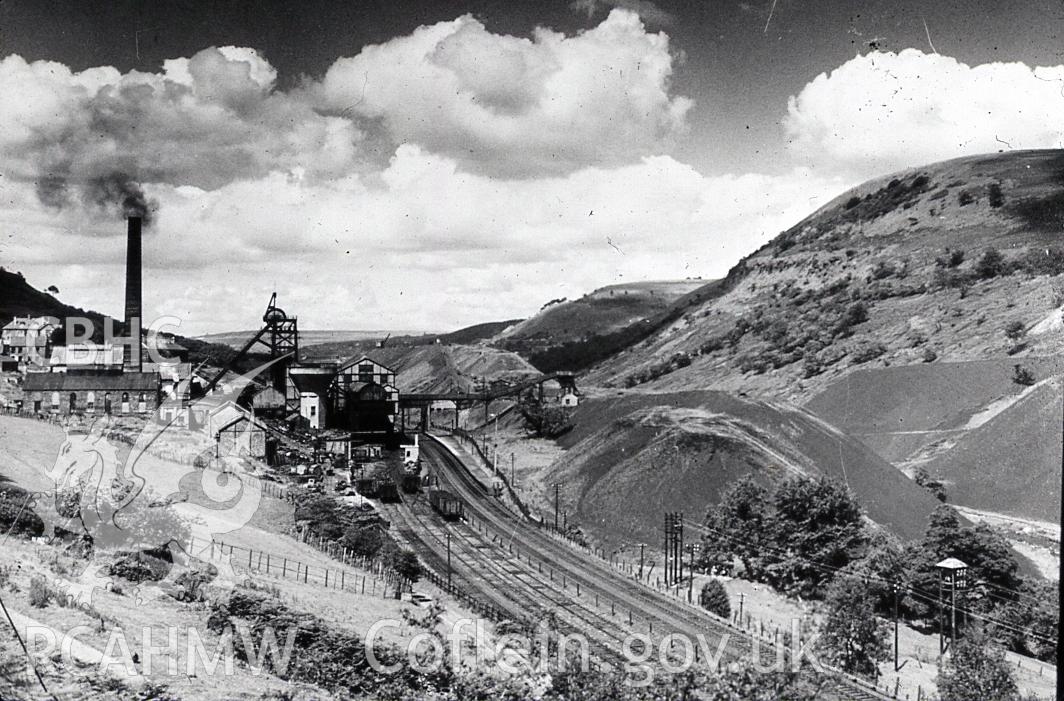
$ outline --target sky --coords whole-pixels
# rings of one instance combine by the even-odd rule
[[[548,299],[579,296],[603,285],[643,280],[722,277],[740,258],[855,184],[893,171],[958,156],[1024,148],[1064,148],[1064,4],[1059,1],[753,1],[580,0],[528,3],[491,1],[298,2],[25,2],[5,0],[0,15],[0,265],[21,272],[38,288],[55,285],[66,303],[121,315],[126,211],[143,209],[150,219],[144,239],[146,316],[171,316],[183,335],[256,327],[271,291],[304,328],[449,330],[473,323],[531,315]]]

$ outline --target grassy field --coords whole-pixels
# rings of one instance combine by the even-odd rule
[[[43,647],[33,656],[50,690],[70,693],[75,698],[127,699],[142,691],[149,698],[165,698],[163,686],[176,698],[193,700],[282,698],[327,700],[333,696],[306,684],[292,684],[237,663],[232,674],[186,673],[188,631],[194,628],[211,655],[220,639],[207,629],[208,601],[181,602],[172,596],[174,578],[189,567],[181,556],[161,586],[131,583],[116,576],[106,576],[87,588],[85,575],[101,563],[111,562],[117,555],[101,549],[92,565],[78,551],[63,543],[30,542],[11,536],[0,549],[0,591],[24,637],[32,625],[52,629],[57,638],[79,625],[73,661]],[[335,628],[364,633],[377,619],[390,618],[403,621],[403,610],[416,610],[417,604],[383,596],[384,587],[378,582],[365,593],[328,588],[278,574],[276,565],[282,557],[316,568],[346,569],[349,582],[373,574],[352,566],[347,567],[294,537],[291,505],[265,496],[249,520],[233,523],[229,530],[217,515],[209,524],[226,530],[219,538],[227,544],[271,553],[275,567],[267,575],[258,563],[249,571],[238,548],[227,568],[220,550],[209,561],[220,568],[218,577],[205,588],[208,600],[225,596],[233,586],[252,586],[268,592],[293,609],[314,614]],[[53,466],[67,436],[57,425],[0,415],[0,481],[43,493],[55,487],[46,472]],[[145,627],[153,629],[154,645],[167,643],[170,626],[178,630],[176,653],[156,656],[150,669],[138,663],[134,675],[100,673],[97,663],[106,651],[113,631],[124,630],[132,652],[140,652]],[[23,655],[10,635],[0,642],[0,653],[5,663],[2,676],[13,678],[14,689],[4,688],[0,678],[0,697],[34,698],[36,681],[21,668],[9,671],[6,661],[18,661]],[[198,470],[174,481],[189,500],[168,506],[180,517],[201,518],[201,507],[209,502]],[[42,608],[29,604],[30,581],[41,576],[53,592],[85,590],[87,596],[79,607],[60,603],[56,595]],[[444,604],[443,622],[473,615],[430,584],[417,584],[418,592]],[[184,474],[189,469],[148,455],[136,468],[146,476],[159,469]],[[385,641],[404,643],[419,631],[404,623],[399,630],[386,629]],[[38,511],[49,509],[55,499],[46,498],[38,502]],[[169,660],[176,662],[177,673],[171,673]],[[186,524],[193,533],[196,525],[190,520]]]

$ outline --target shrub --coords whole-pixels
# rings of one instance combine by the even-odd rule
[[[40,536],[44,531],[44,524],[42,520],[33,510],[30,506],[30,502],[24,497],[18,500],[0,499],[0,529],[5,533],[9,532],[17,535],[32,536]]]
[[[554,406],[531,399],[523,399],[519,405],[519,409],[528,426],[537,437],[556,438],[570,431],[574,425],[569,412],[565,407]]]
[[[1023,322],[1019,320],[1013,320],[1005,326],[1004,331],[1007,338],[1015,342],[1022,338],[1026,332],[1026,328]]]
[[[44,608],[49,605],[52,599],[52,592],[43,576],[37,575],[31,579],[28,595],[31,606],[37,608]]]
[[[854,363],[857,364],[868,362],[885,354],[887,350],[886,346],[880,342],[866,342],[856,346],[851,352],[851,356]]]
[[[726,590],[721,582],[716,579],[712,579],[702,586],[699,598],[699,602],[702,608],[727,620],[731,618],[731,610],[729,598]]]
[[[1015,364],[1013,370],[1013,374],[1012,381],[1017,384],[1024,386],[1033,386],[1036,382],[1036,378],[1031,370],[1019,364]]]
[[[120,558],[108,567],[108,574],[118,576],[134,583],[146,581],[160,581],[165,578],[173,564],[172,556],[168,548],[162,547],[127,553],[119,553]]]
[[[356,555],[369,558],[374,556],[382,549],[385,540],[379,525],[375,523],[373,524],[356,525],[345,529],[342,543]]]
[[[980,278],[987,279],[999,276],[1006,272],[1006,266],[1003,255],[995,248],[988,248],[976,263],[975,272]]]
[[[988,187],[988,198],[990,207],[995,208],[1001,207],[1004,203],[1004,198],[1001,186],[999,183],[991,183]]]
[[[930,492],[937,499],[942,502],[946,501],[947,495],[944,484],[930,475],[925,468],[921,466],[916,469],[914,473],[913,478],[916,484]]]
[[[922,353],[922,361],[926,363],[930,363],[935,361],[938,357],[937,352],[933,349],[929,347],[925,347]]]
[[[981,636],[973,635],[959,640],[951,655],[943,658],[937,681],[941,701],[967,701],[989,699],[1000,701],[1018,701],[1020,697],[1010,666],[1001,650],[991,646]]]
[[[403,549],[397,551],[394,555],[391,562],[391,567],[394,572],[407,581],[414,582],[418,580],[422,571],[421,566],[416,554],[412,550]]]
[[[878,663],[889,658],[889,647],[887,641],[887,625],[875,616],[874,601],[869,596],[864,582],[847,577],[834,582],[829,589],[827,597],[827,613],[821,630],[820,645],[827,654],[828,659],[846,672],[870,676],[876,676]]]

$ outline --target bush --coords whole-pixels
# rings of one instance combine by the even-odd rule
[[[827,613],[821,631],[820,644],[830,661],[846,672],[875,677],[878,663],[889,658],[889,647],[887,641],[887,625],[875,616],[874,604],[863,582],[847,577],[832,584],[827,595]]]
[[[166,577],[173,565],[172,556],[168,548],[161,547],[129,553],[119,553],[120,558],[107,568],[110,575],[121,577],[133,583],[137,583],[145,581],[160,581]]]
[[[404,579],[411,582],[416,582],[420,577],[422,570],[421,566],[416,554],[410,550],[403,549],[396,552],[392,558],[391,567],[394,572]]]
[[[1033,386],[1036,382],[1036,378],[1031,370],[1019,364],[1015,364],[1013,370],[1013,374],[1012,381],[1017,384],[1024,386]]]
[[[851,357],[854,363],[857,364],[868,362],[885,354],[887,350],[886,346],[880,342],[868,342],[858,345],[851,350]]]
[[[569,412],[566,408],[559,406],[553,406],[531,399],[523,399],[519,405],[519,409],[528,426],[537,437],[556,438],[570,431],[574,426]]]
[[[930,363],[935,361],[938,357],[937,352],[930,347],[926,347],[922,353],[922,361],[926,363]]]
[[[5,533],[9,532],[13,534],[33,537],[42,535],[45,527],[42,520],[33,510],[30,505],[31,501],[27,501],[25,496],[17,500],[4,498],[0,498],[0,529]]]
[[[702,586],[699,598],[699,602],[702,608],[727,620],[731,618],[731,610],[729,598],[726,590],[721,582],[716,579],[712,579]]]
[[[374,557],[383,547],[385,539],[378,524],[366,524],[349,527],[344,531],[343,543],[354,555],[370,558]]]
[[[976,263],[975,272],[980,278],[987,279],[993,278],[1001,275],[1006,272],[1006,266],[1003,255],[995,248],[988,248]]]
[[[1020,696],[1016,683],[1011,674],[1011,669],[1002,651],[991,646],[978,635],[959,639],[951,655],[943,659],[937,682],[942,701],[979,701],[993,699],[997,701],[1018,701]]]
[[[1004,203],[1004,198],[1001,186],[999,183],[991,183],[988,187],[988,195],[990,208],[1000,208]]]
[[[1026,333],[1026,328],[1024,323],[1019,320],[1013,320],[1006,325],[1004,331],[1007,338],[1015,342],[1022,338]]]
[[[31,606],[37,608],[44,608],[48,606],[52,599],[52,592],[43,576],[37,575],[31,579],[28,595]]]

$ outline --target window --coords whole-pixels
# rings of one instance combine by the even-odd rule
[[[317,407],[315,405],[311,405],[310,408],[310,416],[312,417],[316,416],[316,411]]]
[[[51,405],[54,410],[58,410],[59,406],[60,400],[59,392],[53,392],[51,396]]]
[[[75,392],[70,392],[68,400],[68,409],[69,413],[74,413],[76,409],[77,401],[77,396]]]
[[[144,393],[140,393],[138,399],[138,412],[143,414],[146,410],[146,402]]]
[[[112,403],[110,393],[105,393],[104,398],[104,410],[106,414],[110,415],[112,410]]]
[[[130,409],[129,398],[129,393],[123,393],[121,401],[121,413],[129,413]]]
[[[95,411],[95,394],[93,391],[89,391],[86,396],[86,409],[89,411]]]
[[[373,364],[360,364],[358,367],[359,382],[373,382]]]

